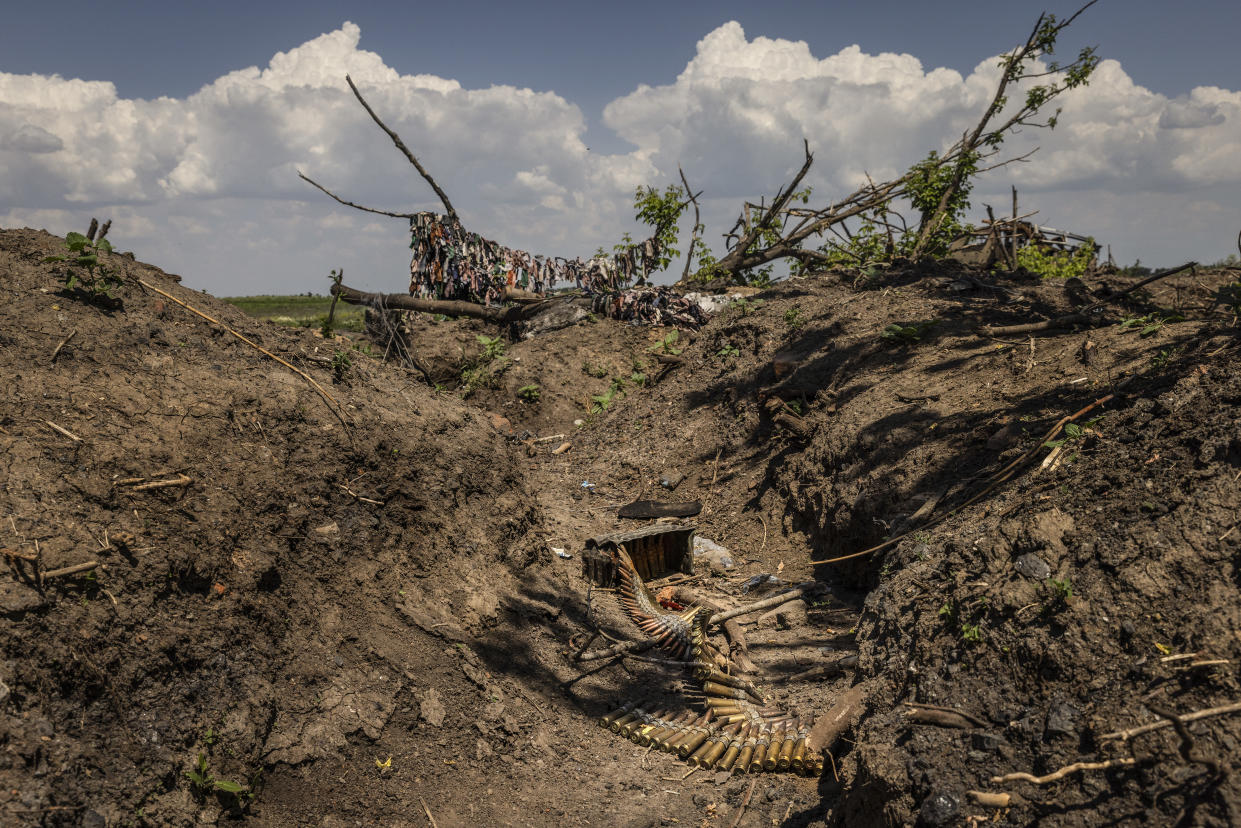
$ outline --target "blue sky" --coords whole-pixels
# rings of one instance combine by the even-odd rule
[[[338,96],[343,72],[370,66],[375,102],[450,192],[466,219],[497,239],[541,252],[582,256],[633,228],[627,194],[639,183],[669,183],[679,161],[709,199],[708,219],[728,225],[742,198],[770,193],[797,161],[800,138],[825,134],[816,167],[818,193],[840,195],[861,168],[882,174],[887,151],[894,172],[945,141],[968,106],[971,80],[982,63],[1022,39],[1035,17],[1026,3],[942,2],[699,3],[117,3],[11,4],[0,37],[0,226],[29,223],[60,232],[109,207],[128,221],[135,253],[217,293],[294,290],[308,272],[344,266],[372,288],[399,289],[402,227],[335,208],[294,179],[299,167],[355,200],[401,210],[435,206],[356,106]],[[1172,264],[1190,256],[1219,258],[1231,251],[1241,216],[1237,196],[1241,121],[1232,108],[1241,73],[1235,38],[1241,27],[1241,2],[1101,0],[1067,31],[1060,52],[1066,58],[1087,43],[1118,64],[1073,107],[1034,163],[1012,175],[1042,221],[1094,233],[1124,260]],[[880,95],[877,103],[817,113],[827,94],[807,89],[821,83],[840,101],[839,72],[869,72],[884,83],[889,69],[916,82],[915,93]],[[111,160],[95,159],[75,119],[95,117],[117,133],[94,148],[116,147]],[[101,182],[57,171],[72,158],[113,165]],[[54,76],[112,83],[109,90],[16,79]],[[998,178],[980,187],[976,203],[999,200],[1010,180]],[[946,96],[937,114],[909,122],[901,107],[920,112],[932,95]],[[922,72],[876,60],[882,52],[913,55]],[[235,75],[249,66],[280,75],[278,83]],[[747,70],[735,72],[720,63],[744,51]],[[292,66],[274,72],[275,54],[291,55]],[[1077,7],[1055,3],[1049,9],[1063,16]],[[1193,95],[1195,87],[1219,87],[1220,93]],[[297,229],[316,226],[313,245]],[[321,35],[343,32],[327,49]],[[1179,215],[1186,232],[1170,232]]]

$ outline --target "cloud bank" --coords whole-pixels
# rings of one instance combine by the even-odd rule
[[[109,82],[0,73],[0,226],[42,226],[59,233],[83,227],[91,215],[112,216],[117,243],[217,294],[325,290],[328,269],[345,266],[349,281],[377,289],[400,290],[408,243],[402,222],[340,208],[296,178],[299,168],[347,199],[400,211],[437,208],[434,196],[356,103],[343,80],[346,72],[434,175],[473,230],[533,252],[582,256],[634,229],[629,203],[636,185],[676,182],[678,163],[706,194],[708,233],[713,237],[729,226],[742,200],[770,193],[800,165],[803,135],[817,156],[808,181],[824,199],[850,191],[869,173],[878,180],[896,175],[931,149],[945,146],[978,119],[998,73],[995,59],[984,60],[967,76],[898,54],[867,55],[854,46],[820,59],[802,42],[746,36],[739,23],[726,23],[703,37],[683,72],[664,86],[641,86],[605,107],[602,122],[634,148],[606,155],[586,148],[583,111],[559,95],[502,85],[475,90],[433,75],[399,75],[376,54],[359,48],[361,30],[347,21],[340,28],[273,57],[267,67],[232,71],[184,99],[124,99]],[[1192,257],[1222,256],[1232,249],[1241,197],[1241,92],[1202,86],[1171,99],[1135,85],[1116,61],[1103,61],[1089,86],[1065,96],[1059,128],[1016,136],[1005,148],[1015,154],[1041,144],[1033,162],[992,172],[980,182],[973,202],[1005,204],[1010,182],[1041,221],[1094,234],[1122,259],[1169,263]]]

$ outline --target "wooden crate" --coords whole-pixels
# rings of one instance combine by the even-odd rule
[[[635,530],[604,535],[588,539],[582,556],[584,577],[600,587],[614,587],[616,580],[616,550],[622,546],[633,561],[637,572],[645,582],[675,573],[693,574],[693,537],[696,530],[696,525],[657,524]]]

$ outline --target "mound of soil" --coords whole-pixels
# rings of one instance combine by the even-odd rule
[[[730,306],[693,336],[594,319],[481,354],[498,331],[475,322],[413,317],[411,342],[439,388],[383,356],[384,348],[261,323],[133,258],[111,256],[125,283],[114,303],[65,289],[52,256],[64,245],[42,231],[0,230],[0,334],[9,386],[0,402],[0,539],[8,572],[0,578],[0,814],[7,825],[171,825],[247,821],[265,825],[725,825],[1236,822],[1239,779],[1231,771],[1241,720],[1226,713],[1121,739],[1108,733],[1237,702],[1241,612],[1237,569],[1241,393],[1235,322],[1217,303],[1236,271],[1185,273],[1105,305],[1087,329],[985,338],[977,329],[1061,315],[1127,284],[1116,275],[1077,286],[928,265],[800,278]],[[585,538],[641,524],[617,517],[618,507],[636,499],[702,503],[697,532],[729,550],[698,561],[693,594],[725,608],[764,596],[773,583],[821,582],[831,593],[762,617],[742,616],[748,651],[775,703],[809,718],[830,714],[849,689],[861,702],[822,779],[698,773],[596,727],[593,719],[629,700],[679,698],[678,671],[634,658],[575,664],[574,651],[639,636],[609,596],[587,590],[579,561]],[[992,778],[1111,761],[1046,783]]]

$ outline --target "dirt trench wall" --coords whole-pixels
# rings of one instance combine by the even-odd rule
[[[374,382],[379,367],[358,351],[247,319],[220,301],[185,290],[157,269],[114,256],[126,282],[114,308],[62,291],[53,266],[40,261],[62,247],[56,238],[32,231],[0,231],[0,327],[7,380],[0,406],[0,543],[8,551],[0,584],[0,677],[8,691],[0,702],[0,814],[57,824],[189,823],[203,808],[228,811],[248,802],[195,796],[184,779],[202,753],[213,777],[259,789],[263,770],[335,758],[355,739],[376,739],[395,711],[439,687],[450,710],[459,657],[444,649],[454,631],[487,629],[500,619],[499,591],[513,569],[530,565],[537,554],[527,533],[538,520],[508,446],[482,415],[413,382]],[[312,374],[341,403],[340,418],[302,377],[135,282],[139,278],[186,300]],[[92,571],[40,580],[38,573],[93,560],[101,564]],[[330,363],[335,348],[352,355],[350,370],[334,384]],[[51,353],[69,330],[75,333],[51,362]],[[87,816],[65,804],[92,803]]]

